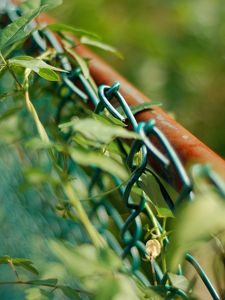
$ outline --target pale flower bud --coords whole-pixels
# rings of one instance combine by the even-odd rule
[[[158,240],[154,239],[150,240],[148,240],[146,244],[146,251],[148,254],[150,258],[150,259],[154,259],[158,256],[160,255],[161,251],[161,246]]]

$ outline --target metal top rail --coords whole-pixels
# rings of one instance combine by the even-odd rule
[[[218,173],[225,180],[225,160],[222,158],[208,147],[192,134],[176,121],[167,113],[159,107],[154,107],[154,109],[142,111],[135,116],[138,122],[144,122],[153,119],[156,121],[156,125],[165,135],[173,146],[181,161],[186,168],[195,163],[206,163],[211,165],[212,169]],[[90,57],[90,72],[97,85],[103,84],[111,86],[116,81],[120,81],[120,91],[130,106],[136,105],[150,101],[152,101],[130,83],[121,75],[116,71],[112,67],[96,54],[84,45],[79,44],[76,48],[76,52],[83,57]],[[169,182],[178,190],[180,186],[180,183],[173,169],[165,173],[163,169],[153,160],[151,158],[150,162],[153,167],[165,180]],[[55,22],[53,18],[45,14],[38,17],[38,22],[47,24]],[[156,141],[152,141],[158,146]]]

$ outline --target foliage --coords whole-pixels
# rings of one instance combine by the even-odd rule
[[[207,240],[215,240],[220,249],[220,260],[224,261],[224,248],[221,236],[225,226],[223,219],[225,208],[221,195],[198,176],[194,179],[197,184],[195,201],[179,208],[174,214],[165,206],[162,190],[163,183],[148,171],[141,178],[142,186],[135,185],[131,192],[133,198],[146,197],[146,216],[142,216],[145,228],[142,240],[146,242],[151,241],[142,252],[143,273],[149,278],[151,284],[145,285],[143,275],[132,269],[130,258],[123,260],[118,253],[125,240],[120,240],[120,232],[113,224],[113,211],[107,218],[104,212],[98,209],[103,201],[118,208],[120,219],[117,214],[115,219],[121,223],[131,212],[119,201],[121,197],[119,193],[133,174],[126,166],[117,140],[126,152],[131,148],[120,139],[141,140],[141,135],[126,130],[126,125],[113,117],[106,111],[99,115],[93,114],[75,94],[69,94],[69,100],[60,112],[57,108],[60,107],[59,87],[62,87],[62,78],[67,72],[59,64],[55,49],[48,49],[42,53],[31,56],[24,43],[31,40],[31,32],[27,26],[41,11],[48,10],[62,1],[42,0],[44,1],[27,1],[21,5],[22,16],[6,27],[0,32],[1,80],[0,120],[2,132],[1,141],[1,159],[2,181],[0,196],[4,200],[0,212],[3,235],[2,239],[0,263],[6,272],[0,272],[1,298],[10,299],[98,299],[169,299],[189,297],[193,298],[194,280],[176,272],[179,265],[183,267],[185,253],[196,248]],[[57,24],[48,27],[61,34],[68,58],[75,66],[79,66],[88,82],[95,88],[88,67],[88,62],[71,49],[75,44],[68,43],[69,39],[65,32],[79,33],[80,41],[118,54],[114,48],[99,41],[96,36],[85,31],[65,25]],[[156,277],[155,270],[156,263],[162,268],[163,276],[160,282]],[[146,105],[132,108],[134,114],[139,111],[152,108]],[[98,187],[93,184],[101,171],[101,179]],[[137,152],[134,162],[141,162],[141,155]],[[219,282],[218,287],[222,296],[223,291]],[[171,235],[171,244],[166,244]],[[113,233],[118,241],[112,238]]]
[[[80,26],[98,33],[107,41],[115,45],[124,55],[125,59],[121,61],[107,55],[107,60],[136,86],[152,99],[159,100],[170,113],[182,124],[219,154],[225,157],[224,120],[225,108],[224,102],[225,96],[224,81],[225,83],[224,60],[223,55],[225,48],[224,38],[225,22],[225,9],[222,0],[184,0],[180,1],[176,0],[166,1],[142,0],[138,1],[130,0],[98,0],[94,1],[90,0],[75,1],[65,0],[62,9],[53,11],[58,21],[69,23],[72,26]]]

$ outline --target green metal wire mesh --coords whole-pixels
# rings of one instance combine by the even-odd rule
[[[64,54],[62,46],[50,30],[44,29],[41,34],[37,29],[32,34],[32,39],[27,47],[27,52],[31,53],[35,51],[41,53],[50,46],[54,48],[62,68],[68,72],[61,75],[61,83],[57,88],[59,102],[49,114],[55,118],[56,123],[60,124],[64,109],[70,105],[75,105],[71,99],[71,95],[75,95],[83,104],[89,102],[94,112],[101,115],[102,111],[106,111],[117,120],[130,123],[133,131],[140,135],[141,139],[134,140],[130,149],[126,149],[120,139],[117,139],[117,145],[124,163],[130,171],[131,176],[125,185],[117,176],[110,176],[117,189],[119,201],[126,210],[125,218],[119,208],[110,201],[107,191],[102,170],[93,165],[91,174],[87,174],[73,161],[70,165],[70,170],[84,185],[88,187],[89,197],[92,201],[92,205],[86,207],[91,221],[113,250],[122,257],[134,275],[138,277],[145,286],[151,286],[147,273],[143,270],[142,257],[147,257],[146,246],[143,240],[143,217],[150,218],[163,234],[163,229],[160,223],[151,213],[146,195],[143,189],[142,175],[150,174],[152,179],[158,187],[166,207],[173,212],[184,202],[194,201],[194,195],[191,182],[182,164],[172,146],[164,135],[157,127],[153,119],[146,122],[138,123],[132,111],[120,91],[120,84],[116,81],[112,86],[100,85],[97,94],[91,82],[85,77],[80,68],[75,68]],[[1,147],[1,195],[8,194],[8,202],[5,209],[9,212],[13,206],[15,225],[17,218],[23,218],[23,207],[26,207],[29,216],[26,222],[31,223],[36,221],[39,225],[34,228],[35,236],[42,235],[58,237],[62,237],[79,244],[89,241],[81,225],[77,222],[57,218],[52,208],[54,203],[49,202],[49,209],[43,208],[41,199],[46,197],[54,199],[51,190],[45,190],[42,195],[37,195],[35,190],[25,191],[22,198],[18,196],[18,201],[15,205],[13,191],[19,187],[22,181],[21,171],[17,164],[15,150],[9,146]],[[160,178],[149,166],[148,157],[153,157],[165,171],[172,164],[181,183],[181,188],[175,198],[170,195]],[[186,259],[194,268],[201,278],[213,299],[220,299],[216,290],[200,265],[191,254],[187,252]],[[174,296],[178,295],[185,299],[189,298],[183,290],[173,287],[167,283],[167,278],[155,260],[153,261],[157,283],[164,285],[168,292]],[[197,172],[202,172],[214,185],[224,199],[225,193],[223,186],[215,174],[209,169],[200,166]],[[12,21],[18,17],[19,13],[16,7],[7,4],[5,14]],[[21,236],[13,239],[13,249],[17,243],[22,244],[24,238],[21,231]],[[152,135],[164,151],[162,153],[151,141]],[[133,197],[133,188],[139,189],[138,197]],[[169,242],[167,236],[163,241],[166,246]],[[30,23],[30,28],[35,28],[35,22]],[[117,102],[117,106],[111,104],[112,99]],[[11,180],[12,184],[10,192],[8,184]],[[140,158],[138,162],[135,158],[138,154]],[[44,228],[48,224],[52,224],[50,228]],[[18,255],[18,247],[13,254]],[[7,249],[10,245],[6,245],[2,248]],[[25,253],[29,253],[30,249],[26,249]],[[100,192],[96,198],[96,191]],[[10,178],[14,178],[13,183]]]

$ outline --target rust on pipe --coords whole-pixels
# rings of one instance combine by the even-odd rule
[[[157,127],[163,132],[168,139],[186,168],[195,163],[205,163],[210,164],[215,171],[225,180],[225,161],[218,155],[177,122],[167,113],[159,107],[154,107],[153,109],[141,112],[136,115],[138,121],[148,121],[151,117],[155,119]],[[111,85],[116,81],[120,81],[120,91],[129,105],[135,105],[151,101],[147,97],[136,88],[102,59],[96,54],[84,45],[79,44],[76,48],[76,52],[83,57],[87,57],[90,58],[90,72],[97,85],[104,84]],[[38,19],[39,22],[44,23],[53,23],[54,19],[43,13]],[[171,181],[171,173],[168,177],[164,172],[163,177],[167,180]],[[158,171],[162,173],[162,169]],[[152,165],[155,165],[154,160]]]

